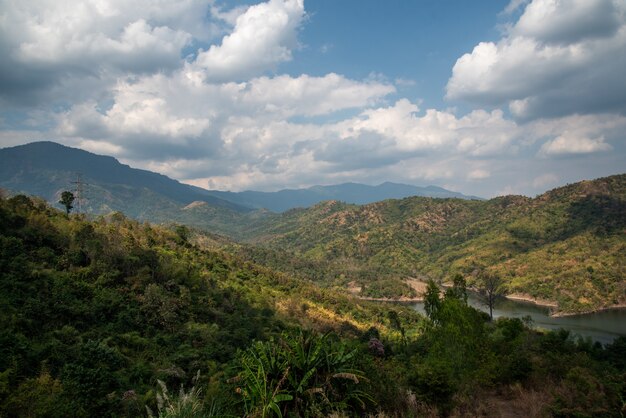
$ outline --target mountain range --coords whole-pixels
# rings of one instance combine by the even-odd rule
[[[325,200],[340,200],[348,203],[363,204],[386,199],[414,196],[451,197],[478,199],[474,196],[467,196],[435,186],[421,187],[402,184],[386,183],[375,186],[354,183],[326,186],[315,186],[304,189],[287,189],[276,192],[264,192],[252,191],[236,192],[207,190],[178,182],[163,175],[130,167],[121,163],[112,157],[98,155],[82,150],[68,147],[52,142],[37,142],[0,150],[0,187],[16,191],[40,196],[55,204],[61,191],[76,188],[76,181],[80,175],[83,185],[83,211],[100,214],[115,211],[123,211],[128,215],[139,219],[158,220],[152,212],[155,205],[170,210],[174,207],[181,209],[195,202],[197,207],[201,202],[215,210],[227,210],[242,214],[253,210],[264,209],[274,212],[281,212],[297,207],[308,207]]]
[[[208,191],[212,195],[245,206],[259,209],[263,208],[275,212],[283,212],[298,207],[306,208],[314,205],[322,201],[337,200],[354,204],[366,204],[389,199],[399,199],[412,196],[417,196],[481,200],[481,198],[447,190],[436,186],[422,187],[388,182],[373,186],[356,183],[347,183],[323,186],[318,185],[302,189],[285,189],[275,192],[244,191],[238,192]]]

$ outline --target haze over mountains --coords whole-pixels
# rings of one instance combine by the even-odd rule
[[[309,207],[322,201],[331,200],[338,200],[354,204],[365,204],[388,199],[399,199],[412,196],[471,199],[480,200],[475,196],[467,196],[457,192],[453,192],[436,186],[423,187],[386,182],[376,186],[354,183],[346,183],[335,185],[322,186],[318,185],[303,189],[286,189],[274,192],[245,191],[236,193],[232,192],[210,191],[211,195],[219,197],[246,206],[257,208],[264,208],[276,212],[282,212],[297,207]]]
[[[387,182],[376,186],[354,183],[326,186],[315,186],[305,189],[290,189],[273,192],[246,191],[242,192],[212,191],[184,184],[160,174],[133,168],[120,163],[112,157],[98,155],[52,142],[35,142],[29,144],[0,150],[0,187],[15,191],[41,196],[52,203],[56,202],[61,191],[74,188],[79,173],[86,185],[84,204],[86,212],[103,213],[119,210],[139,219],[155,219],[149,214],[155,203],[167,208],[176,205],[184,207],[194,202],[204,202],[219,210],[227,209],[239,213],[245,213],[255,209],[265,209],[275,212],[281,212],[297,207],[308,207],[325,200],[339,200],[349,203],[364,204],[387,199],[412,196],[455,197],[466,199],[480,199],[474,196],[467,196],[435,186],[421,187]],[[144,197],[135,204],[131,198]]]

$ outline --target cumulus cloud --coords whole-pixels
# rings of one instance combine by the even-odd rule
[[[250,7],[236,18],[234,30],[223,38],[220,45],[212,45],[208,50],[199,52],[194,64],[206,71],[205,75],[209,80],[218,81],[242,80],[259,74],[266,70],[275,68],[277,64],[292,60],[292,50],[297,44],[297,30],[304,16],[304,7],[303,0],[271,0],[268,2],[255,5]]]
[[[158,171],[203,187],[226,188],[266,187],[274,182],[286,186],[306,185],[306,181],[319,182],[319,178],[342,180],[376,178],[448,179],[455,175],[473,182],[493,178],[493,159],[515,158],[523,150],[528,153],[537,142],[544,145],[540,152],[543,157],[563,156],[565,151],[556,151],[564,142],[572,145],[570,152],[582,152],[581,138],[602,138],[595,150],[609,146],[626,127],[626,117],[588,115],[542,120],[523,124],[507,118],[502,111],[475,110],[459,117],[451,111],[421,110],[417,104],[403,98],[385,106],[384,99],[395,91],[392,85],[370,80],[357,81],[332,73],[320,77],[283,75],[253,78],[245,82],[216,83],[197,77],[192,69],[185,67],[171,74],[157,74],[119,82],[114,92],[111,105],[103,111],[93,100],[76,105],[58,116],[57,135],[94,150],[96,139],[115,155],[144,168]],[[307,121],[306,117],[332,115],[348,109],[359,109],[357,116],[340,118],[337,122]]]
[[[604,141],[604,137],[588,138],[575,135],[569,135],[565,134],[545,143],[540,150],[540,154],[549,155],[583,154],[588,154],[603,151],[607,151],[612,149],[612,147]]]
[[[623,2],[611,0],[575,0],[563,1],[547,0],[539,1],[535,0],[527,6],[524,13],[511,31],[512,36],[531,38],[550,43],[561,43],[570,45],[585,40],[597,38],[603,38],[613,36],[623,23]]]
[[[508,106],[512,114],[520,119],[561,116],[576,113],[626,113],[626,104],[623,99],[626,94],[626,85],[623,81],[623,75],[626,71],[626,3],[620,0],[534,0],[527,5],[519,19],[498,42],[480,42],[472,51],[459,58],[455,64],[446,88],[448,99],[463,100],[486,106]]]
[[[282,155],[277,148],[288,148],[296,138],[310,139],[316,130],[296,124],[287,123],[285,119],[294,116],[323,115],[342,110],[372,105],[395,89],[390,85],[369,81],[358,82],[332,73],[321,77],[302,76],[296,77],[284,76],[255,78],[243,83],[211,83],[196,79],[184,69],[171,75],[158,74],[118,83],[112,98],[113,104],[105,112],[99,109],[96,102],[89,101],[76,105],[58,116],[58,135],[79,138],[96,137],[116,143],[127,150],[127,156],[134,158],[145,153],[148,145],[151,150],[150,157],[160,159],[213,155],[226,160],[251,158],[257,162],[266,157],[275,160]]]
[[[351,80],[334,73],[330,73],[322,77],[312,77],[305,74],[298,77],[283,75],[275,77],[261,77],[252,80],[247,84],[241,100],[243,104],[261,107],[264,111],[275,112],[279,111],[283,116],[302,115],[308,116],[321,115],[348,108],[357,108],[374,104],[378,99],[396,91],[392,85],[369,80],[362,82]]]
[[[106,89],[124,74],[149,73],[174,70],[180,66],[182,49],[194,39],[207,41],[215,35],[216,29],[205,21],[207,6],[204,0],[181,0],[169,2],[142,0],[133,1],[113,0],[74,2],[43,0],[5,2],[0,13],[0,53],[3,58],[0,62],[0,100],[15,106],[19,103],[34,106],[54,100],[70,102],[87,94],[106,94]]]

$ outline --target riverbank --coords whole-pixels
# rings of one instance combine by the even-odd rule
[[[592,314],[612,310],[626,309],[626,304],[621,304],[584,311],[577,312],[559,311],[559,303],[546,299],[536,298],[528,294],[522,293],[512,293],[502,296],[506,299],[517,302],[522,302],[532,304],[540,307],[549,309],[549,316],[555,318],[561,318]],[[412,298],[403,296],[398,298],[380,298],[360,296],[361,288],[356,282],[350,282],[347,289],[350,294],[361,300],[383,302],[396,302],[417,303],[425,301],[423,296],[426,290],[427,283],[419,279],[413,278],[408,278],[404,280],[415,292],[418,296]],[[452,283],[443,283],[441,287],[446,288],[452,287]],[[469,288],[468,290],[478,295],[478,290],[474,288]]]
[[[548,308],[550,309],[550,316],[556,318],[563,317],[567,317],[592,314],[600,312],[626,308],[626,304],[620,304],[583,311],[574,312],[562,311],[558,311],[559,303],[543,299],[535,298],[530,295],[521,293],[513,293],[504,296],[505,298],[510,300],[531,303],[538,306]]]
[[[355,282],[348,283],[348,292],[358,299],[368,301],[391,302],[423,302],[423,297],[427,286],[425,282],[415,278],[408,278],[404,280],[406,284],[412,288],[418,296],[414,297],[410,297],[402,296],[398,298],[378,298],[363,296],[360,295],[362,288]]]
[[[607,307],[603,307],[591,310],[578,312],[556,312],[550,316],[557,317],[572,317],[576,316],[593,314],[602,312],[625,309],[626,311],[626,304],[620,304]]]
[[[539,306],[551,308],[558,308],[558,303],[551,301],[543,299],[535,298],[530,295],[521,293],[513,293],[511,294],[504,295],[504,297],[510,300],[526,302],[534,304]]]

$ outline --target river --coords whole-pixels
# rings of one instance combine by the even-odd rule
[[[495,318],[503,316],[513,318],[531,317],[533,321],[532,327],[552,330],[563,328],[569,330],[575,335],[579,335],[583,337],[590,337],[594,340],[603,343],[609,343],[619,336],[626,336],[626,309],[612,309],[588,314],[560,317],[551,317],[549,308],[526,302],[503,299],[497,302],[493,313]],[[470,293],[468,300],[470,305],[478,309],[488,312],[488,308],[479,300],[477,295]],[[423,302],[415,302],[410,304],[415,309],[424,314]]]

